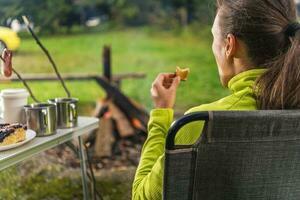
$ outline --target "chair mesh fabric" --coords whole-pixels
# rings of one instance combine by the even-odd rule
[[[195,152],[190,148],[186,148],[188,149],[181,150],[167,151],[166,153],[165,166],[170,166],[165,170],[164,179],[164,199],[175,199],[186,200],[190,199],[192,195],[191,188],[193,185],[193,177],[195,166]]]
[[[165,168],[169,171],[180,172],[185,176],[183,171],[187,169],[181,166],[189,162],[189,167],[193,167],[189,171],[190,174],[186,176],[186,183],[184,177],[179,177],[176,173],[172,179],[172,184],[176,186],[176,191],[172,189],[171,185],[164,186],[172,196],[172,198],[164,198],[174,200],[178,199],[209,200],[260,200],[264,199],[277,200],[296,200],[300,199],[300,111],[251,111],[247,112],[241,111],[210,112],[210,119],[207,123],[207,127],[198,143],[194,145],[194,155],[184,159],[190,159],[189,161],[185,160],[181,160],[184,156],[176,157],[178,150],[170,151],[166,156],[166,161],[175,159],[170,166],[170,162],[166,162]],[[178,197],[183,193],[187,193],[191,196],[184,198]],[[173,176],[169,172],[167,176]]]

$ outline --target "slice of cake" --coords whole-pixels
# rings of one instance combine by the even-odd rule
[[[25,140],[26,138],[26,126],[19,124],[0,124],[0,146],[3,146],[17,143]]]

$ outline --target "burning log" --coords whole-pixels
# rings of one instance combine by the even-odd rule
[[[135,136],[145,138],[145,134],[140,136],[139,133],[146,133],[149,116],[146,110],[145,110],[139,105],[131,100],[125,95],[121,91],[111,79],[111,62],[110,47],[105,46],[103,55],[104,73],[105,78],[95,78],[96,82],[107,92],[107,96],[104,100],[97,103],[98,104],[96,112],[94,116],[100,118],[100,129],[88,138],[87,142],[94,146],[94,158],[109,157],[113,156],[116,154],[126,154],[126,146],[124,140]],[[111,136],[114,136],[115,141],[113,142]],[[132,144],[128,146],[135,146]],[[108,151],[109,148],[112,151]],[[128,151],[131,152],[134,150]]]
[[[107,81],[103,79],[96,79],[96,80],[104,89],[107,93],[108,94],[108,98],[112,99],[113,103],[124,113],[129,120],[133,126],[137,124],[136,122],[134,125],[134,122],[139,121],[140,125],[140,127],[135,127],[136,128],[141,128],[142,130],[146,130],[147,125],[149,117],[149,115],[146,110],[136,106],[128,97],[121,92],[118,88]]]
[[[142,131],[146,131],[148,122],[149,116],[148,112],[139,105],[131,100],[125,95],[121,92],[120,88],[117,87],[117,84],[113,84],[116,82],[112,82],[111,73],[111,48],[108,46],[104,46],[103,53],[103,64],[104,70],[103,70],[105,78],[95,77],[96,82],[105,90],[107,95],[106,99],[111,99],[114,104],[126,117],[129,121],[132,126],[136,129],[141,129]]]
[[[95,150],[94,156],[99,158],[102,157],[111,157],[112,155],[112,150],[111,148],[115,140],[114,136],[112,134],[113,126],[113,122],[109,115],[104,117],[102,117],[99,123],[100,128],[97,131],[97,135],[95,143],[96,144],[95,147],[94,152]]]
[[[109,102],[109,109],[111,114],[111,118],[116,122],[116,128],[120,136],[121,137],[123,138],[132,136],[135,134],[135,130],[132,126],[130,122],[125,115],[116,105],[111,102]]]
[[[116,87],[103,80],[103,85],[106,85],[105,90],[110,91],[110,97],[102,101],[97,102],[98,106],[94,116],[100,118],[99,126],[100,128],[91,135],[87,140],[87,142],[94,146],[94,158],[109,157],[113,156],[114,148],[118,148],[118,144],[124,139],[132,137],[138,137],[145,138],[146,129],[146,125],[149,117],[146,111],[137,106]],[[115,138],[114,142],[111,137]],[[112,150],[109,153],[108,149]],[[145,133],[141,135],[138,133]],[[141,138],[141,143],[143,140]]]

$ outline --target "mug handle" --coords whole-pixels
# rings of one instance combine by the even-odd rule
[[[48,111],[46,110],[42,110],[43,120],[43,125],[44,127],[42,128],[47,129],[48,125],[47,114],[48,116]]]
[[[72,104],[69,104],[70,114],[69,118],[70,116],[70,122],[72,122],[76,121],[77,117],[77,113],[76,106],[74,103],[70,103]]]

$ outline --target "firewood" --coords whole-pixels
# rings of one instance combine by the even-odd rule
[[[146,129],[149,118],[149,116],[148,112],[144,109],[139,108],[134,105],[129,98],[116,87],[115,86],[104,79],[96,78],[97,83],[103,87],[106,91],[109,98],[111,98],[114,103],[126,116],[130,121],[135,118],[139,120],[144,129]]]
[[[107,157],[111,157],[112,155],[112,144],[113,144],[115,140],[113,134],[112,135],[113,128],[113,124],[112,119],[107,117],[104,117],[100,119],[99,124],[99,128],[96,133],[96,139],[94,153],[94,157],[98,158]]]
[[[112,102],[110,102],[109,105],[109,109],[112,115],[112,117],[116,122],[117,129],[120,136],[123,137],[127,137],[132,136],[135,134],[135,130],[132,127],[130,123],[124,113]]]

